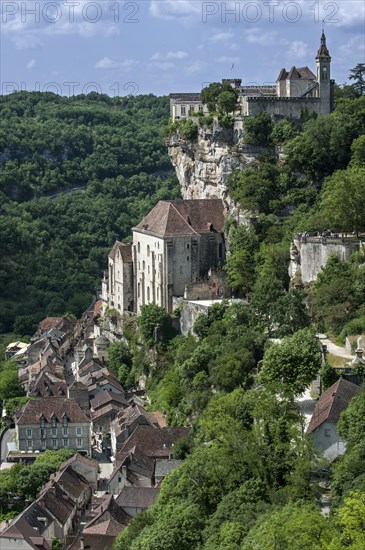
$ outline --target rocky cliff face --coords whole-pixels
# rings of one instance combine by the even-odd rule
[[[227,183],[228,177],[235,168],[243,169],[257,160],[257,156],[263,149],[241,144],[242,131],[236,123],[234,128],[223,128],[215,123],[212,128],[200,127],[197,140],[193,142],[182,139],[177,133],[168,140],[168,152],[180,183],[182,195],[184,199],[222,198],[229,212],[236,217],[245,217],[243,212],[239,212],[228,194]]]

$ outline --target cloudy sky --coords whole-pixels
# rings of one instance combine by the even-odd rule
[[[314,58],[318,47],[323,19],[329,48],[332,56],[332,76],[339,83],[346,82],[349,69],[365,60],[365,10],[363,0],[316,1],[312,0],[253,0],[239,1],[157,0],[114,1],[104,0],[65,0],[15,1],[1,0],[1,58],[0,73],[2,93],[8,93],[15,89],[46,90],[68,95],[97,90],[113,96],[143,93],[166,94],[179,91],[198,91],[209,82],[231,77],[242,78],[243,83],[267,84],[274,82],[281,68],[307,65],[313,70],[315,66]]]

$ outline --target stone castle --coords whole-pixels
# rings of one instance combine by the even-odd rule
[[[316,75],[307,67],[292,67],[288,72],[285,68],[281,69],[275,85],[263,86],[242,86],[242,79],[227,79],[222,82],[229,82],[238,92],[238,103],[235,115],[245,117],[261,113],[266,113],[274,116],[300,119],[304,113],[323,115],[329,114],[333,109],[333,89],[334,81],[330,79],[331,59],[327,46],[325,34],[322,32],[320,44],[316,57]],[[208,109],[201,101],[199,93],[172,93],[170,97],[170,116],[174,121],[188,117],[192,113],[199,113],[208,114]]]

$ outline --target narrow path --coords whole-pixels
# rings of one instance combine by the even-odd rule
[[[319,341],[323,344],[327,345],[327,349],[329,353],[336,356],[345,358],[346,359],[354,359],[355,356],[348,352],[347,348],[338,345],[334,343],[324,334],[317,334]]]
[[[305,429],[307,429],[309,423],[313,413],[316,404],[316,400],[312,399],[310,393],[311,388],[309,387],[297,400],[300,410],[304,417],[305,421]]]

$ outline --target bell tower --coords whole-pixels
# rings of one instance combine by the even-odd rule
[[[318,93],[320,100],[320,114],[325,115],[330,113],[332,109],[332,86],[330,76],[331,58],[326,43],[326,37],[322,28],[321,43],[317,53],[316,59],[317,71]]]

